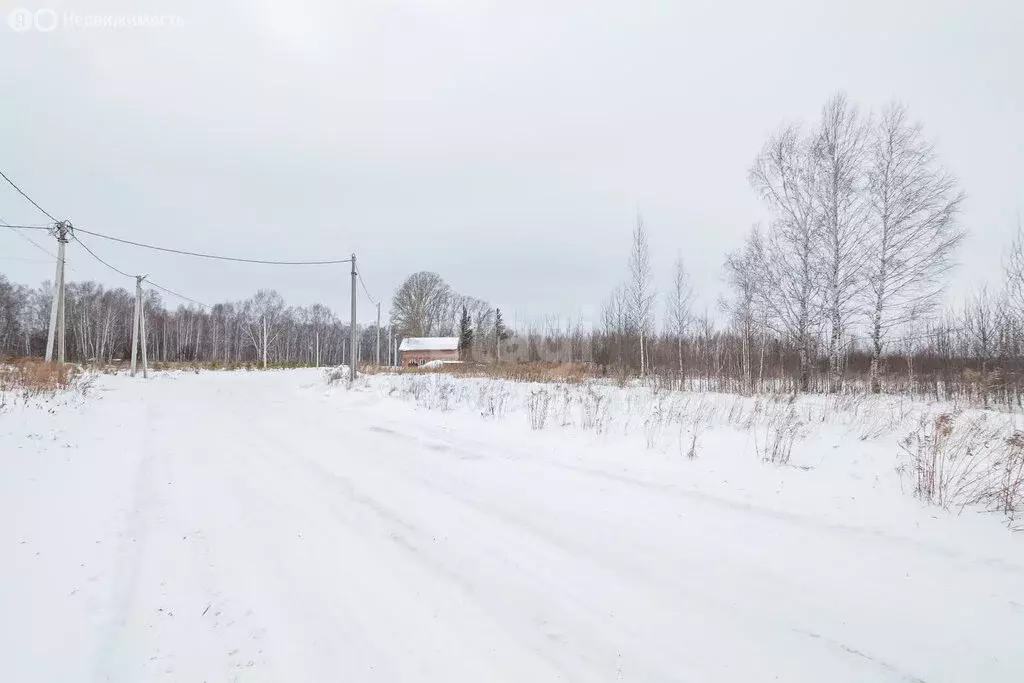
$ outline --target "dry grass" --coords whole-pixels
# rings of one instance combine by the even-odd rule
[[[897,470],[913,482],[913,494],[925,501],[959,513],[968,507],[975,506],[1004,514],[1011,526],[1015,525],[1024,509],[1024,434],[1007,421],[990,412],[942,413],[921,418],[918,426],[901,444],[907,457]]]
[[[597,377],[594,367],[579,363],[572,364],[562,363],[528,362],[504,363],[451,363],[435,369],[378,367],[370,366],[361,367],[359,371],[367,374],[386,373],[411,374],[432,374],[443,373],[458,377],[485,378],[526,382],[578,384],[589,378]]]
[[[0,407],[5,403],[5,397],[29,398],[42,395],[47,395],[74,388],[81,374],[76,366],[51,363],[32,358],[17,358],[0,361]]]

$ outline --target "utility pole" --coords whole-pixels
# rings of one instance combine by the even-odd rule
[[[148,369],[144,315],[144,303],[142,291],[142,283],[148,275],[136,275],[136,296],[134,314],[132,340],[131,365],[131,376],[135,377],[137,366],[137,355],[140,344],[144,379],[148,377]]]
[[[388,366],[390,367],[394,365],[392,351],[392,340],[393,326],[389,324],[388,337]]]
[[[377,311],[376,336],[375,363],[379,368],[381,359],[380,354],[380,319],[381,305],[379,301],[376,305]]]
[[[51,232],[56,238],[58,243],[58,252],[53,297],[45,358],[47,362],[53,361],[55,342],[56,348],[57,362],[64,364],[66,347],[65,340],[65,249],[69,236],[73,236],[73,225],[67,221],[55,222]]]
[[[350,341],[350,381],[354,382],[356,378],[357,355],[357,333],[356,329],[357,305],[357,281],[356,256],[354,252],[351,257],[351,318]]]
[[[139,293],[139,340],[141,347],[142,365],[144,378],[148,377],[147,341],[145,318],[144,301],[140,286]]]

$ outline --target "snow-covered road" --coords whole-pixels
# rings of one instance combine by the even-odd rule
[[[992,554],[749,503],[722,491],[695,491],[656,468],[612,468],[615,452],[555,452],[541,447],[548,435],[467,416],[443,417],[371,391],[327,390],[319,372],[295,372],[164,375],[146,382],[104,377],[98,394],[78,406],[0,414],[0,548],[0,679],[7,681],[304,681],[581,681],[809,681],[1024,681],[1024,557],[1017,537]]]

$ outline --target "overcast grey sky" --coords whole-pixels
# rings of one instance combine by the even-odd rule
[[[970,231],[953,284],[959,292],[992,280],[1024,202],[1024,4],[1016,0],[863,0],[856,2],[731,2],[419,0],[135,0],[0,0],[0,167],[49,211],[90,229],[164,245],[263,258],[318,258],[357,252],[371,293],[386,300],[404,277],[415,270],[437,270],[457,291],[489,300],[511,314],[592,317],[625,270],[633,217],[639,207],[649,229],[657,283],[666,288],[673,258],[681,251],[691,269],[699,308],[712,307],[722,290],[721,263],[765,211],[747,184],[746,171],[768,133],[785,121],[813,121],[827,96],[841,89],[867,110],[897,98],[908,104],[970,196],[961,222]],[[287,269],[189,260],[93,240],[94,250],[124,270],[150,273],[160,282],[207,303],[249,296],[261,287],[274,287],[291,303],[324,302],[341,311],[349,295],[345,268]],[[53,275],[42,254],[4,228],[0,237],[0,271],[15,281],[35,284]],[[175,16],[165,26],[84,28],[65,12],[84,17],[125,13]],[[54,8],[59,24],[50,32],[11,30],[5,18],[17,8]],[[0,216],[12,222],[46,222],[10,188],[0,188]],[[71,245],[71,276],[129,286]]]

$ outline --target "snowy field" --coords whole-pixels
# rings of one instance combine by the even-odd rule
[[[913,499],[897,470],[901,440],[926,408],[896,400],[836,403],[814,397],[793,405],[736,397],[656,394],[639,389],[543,387],[433,376],[374,376],[351,389],[326,383],[323,371],[161,374],[147,381],[103,375],[89,394],[13,403],[0,411],[0,680],[16,682],[280,681],[530,681],[845,682],[1024,681],[1024,535],[1011,533],[1001,516],[970,509],[959,516]],[[763,462],[779,452],[791,457],[788,465]]]

